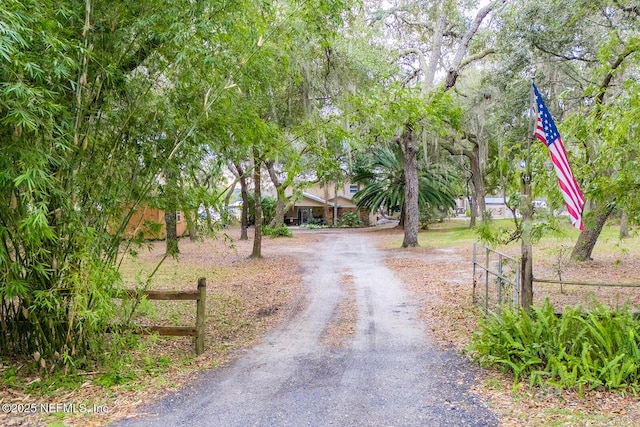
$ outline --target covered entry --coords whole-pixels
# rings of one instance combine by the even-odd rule
[[[297,217],[298,222],[296,222],[300,225],[309,223],[313,217],[313,208],[309,207],[299,207],[298,210],[298,219]]]

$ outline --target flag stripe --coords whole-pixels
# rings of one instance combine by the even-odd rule
[[[570,166],[566,150],[554,121],[534,83],[533,88],[535,96],[537,119],[536,128],[534,132],[534,136],[548,147],[558,180],[559,186],[563,195],[570,218],[573,225],[580,230],[584,230],[584,225],[582,219],[582,215],[585,199],[574,176]]]
[[[576,181],[571,169],[565,147],[562,141],[561,137],[558,137],[557,142],[550,145],[550,151],[552,146],[556,151],[557,149],[558,157],[562,163],[561,165],[563,170],[569,179],[570,176],[570,181],[572,185],[572,191],[581,201],[581,203],[584,203],[584,197]]]
[[[551,156],[558,179],[559,184],[569,213],[573,224],[579,219],[581,210],[584,203],[581,199],[579,195],[574,189],[578,187],[576,182],[570,171],[565,170],[563,164],[567,162],[558,157],[557,149],[554,142],[549,148]]]
[[[584,198],[574,177],[571,171],[564,146],[555,143],[548,146],[557,176],[560,184],[564,186],[563,191],[567,204],[572,203],[574,207],[574,209],[579,211],[578,206],[582,206],[584,203]],[[566,196],[570,196],[568,201]],[[542,141],[546,143],[544,139]]]
[[[559,180],[564,182],[567,187],[567,195],[577,204],[584,204],[584,198],[574,177],[568,164],[568,160],[566,158],[564,153],[557,153],[558,149],[554,143],[553,145],[549,147],[552,160],[556,169],[556,171]]]

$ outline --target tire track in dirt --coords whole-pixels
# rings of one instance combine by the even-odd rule
[[[418,307],[395,274],[385,266],[383,256],[366,233],[346,230],[321,231],[323,239],[312,247],[299,251],[296,255],[303,265],[307,305],[280,328],[266,336],[261,343],[241,356],[228,367],[205,373],[189,388],[145,408],[146,417],[122,422],[116,425],[131,426],[249,426],[323,426],[328,425],[351,426],[497,426],[497,419],[470,390],[473,379],[467,360],[451,351],[444,351],[429,339],[418,316]],[[353,307],[358,313],[344,322],[356,325],[351,341],[339,346],[326,346],[326,332],[340,324],[343,310]],[[353,290],[344,286],[347,277],[353,279]]]
[[[350,340],[356,333],[356,325],[358,317],[358,313],[356,303],[356,291],[353,276],[348,269],[340,278],[340,285],[344,292],[344,296],[338,304],[330,321],[322,336],[323,345],[328,346],[345,346],[349,344]]]

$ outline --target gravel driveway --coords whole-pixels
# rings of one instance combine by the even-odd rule
[[[229,366],[202,374],[190,387],[144,407],[136,417],[118,422],[118,426],[461,426],[491,426],[499,424],[496,418],[469,389],[474,379],[468,361],[452,351],[444,351],[429,339],[418,317],[418,308],[393,273],[384,266],[382,256],[367,233],[344,230],[322,230],[323,241],[294,254],[303,261],[307,303],[285,324],[265,337],[259,345],[241,355]],[[346,346],[329,346],[322,338],[333,322],[340,303],[347,295],[341,281],[345,274],[352,275],[355,292],[355,306],[358,312],[355,332]]]

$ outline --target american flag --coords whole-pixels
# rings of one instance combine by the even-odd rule
[[[544,102],[535,84],[533,84],[537,114],[537,126],[534,134],[536,138],[548,146],[552,161],[557,175],[560,188],[562,192],[570,219],[573,225],[580,230],[584,230],[582,215],[585,199],[573,174],[568,160],[566,151],[558,130],[550,113],[546,107]]]

